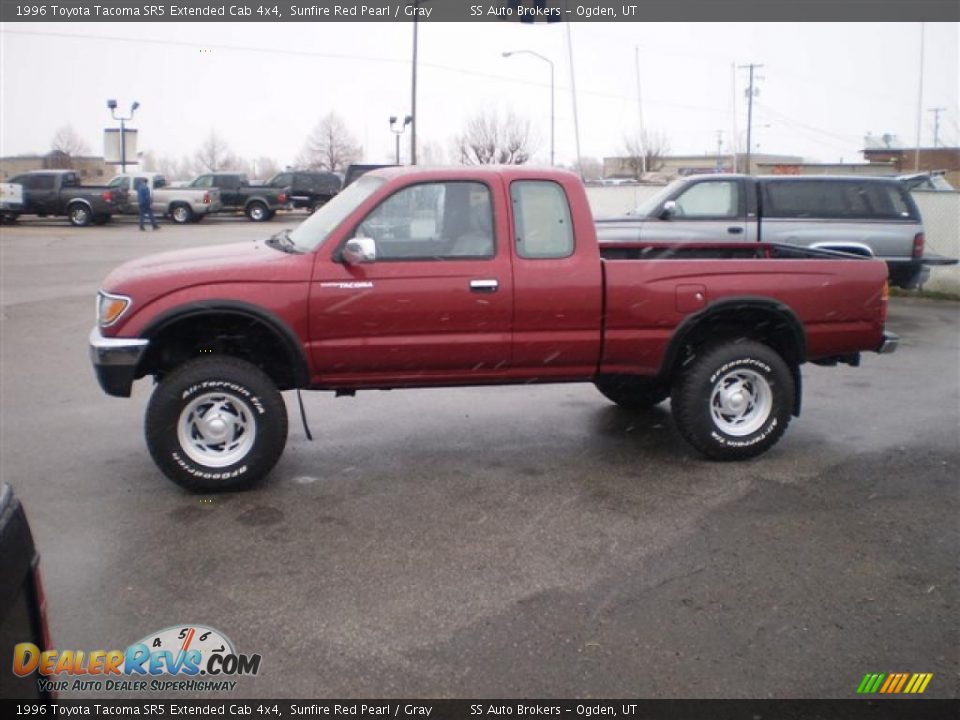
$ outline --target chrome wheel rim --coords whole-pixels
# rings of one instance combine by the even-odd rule
[[[199,396],[191,401],[180,413],[177,430],[179,445],[190,459],[203,466],[219,468],[231,465],[243,459],[253,447],[256,433],[256,422],[253,412],[240,398],[230,393],[220,392],[210,392]]]
[[[251,208],[251,216],[253,219],[258,221],[263,219],[265,216],[265,210],[260,206],[258,205]]]
[[[87,222],[89,217],[87,210],[83,206],[74,208],[73,213],[73,219],[75,223],[82,224]]]
[[[773,405],[773,393],[768,381],[760,374],[752,370],[740,369],[725,374],[714,385],[711,395],[710,408],[713,421],[718,430],[730,436],[741,437],[749,435],[757,431],[765,424],[771,413]]]
[[[176,207],[173,212],[173,218],[176,222],[181,223],[187,223],[188,215],[186,209],[182,207]]]

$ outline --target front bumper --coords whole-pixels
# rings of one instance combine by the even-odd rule
[[[98,327],[94,327],[89,334],[89,349],[91,361],[100,386],[107,394],[119,397],[129,397],[139,363],[149,343],[147,339],[133,338],[109,338],[102,336]]]
[[[875,352],[881,354],[889,354],[895,352],[898,346],[899,340],[899,336],[889,331],[884,331],[884,337],[882,342]]]

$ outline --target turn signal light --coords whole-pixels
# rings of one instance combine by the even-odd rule
[[[130,299],[124,296],[110,294],[100,291],[98,298],[98,323],[103,327],[109,326],[116,322],[122,315],[130,304]]]

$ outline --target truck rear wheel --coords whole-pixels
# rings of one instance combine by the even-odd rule
[[[672,413],[681,436],[704,455],[717,460],[739,460],[757,456],[773,446],[786,430],[792,414],[794,399],[794,381],[790,368],[778,353],[763,344],[747,340],[738,340],[703,348],[674,383],[671,396]]]
[[[271,219],[267,206],[260,202],[251,202],[246,209],[246,214],[250,220],[258,222]]]
[[[191,361],[178,368],[162,380],[151,397],[146,414],[145,429],[148,448],[155,462],[168,478],[190,491],[207,493],[245,489],[262,479],[274,466],[283,452],[287,436],[287,416],[284,401],[272,380],[258,368],[243,360],[225,356],[212,356]]]
[[[71,204],[68,208],[68,217],[71,224],[77,227],[83,227],[89,225],[93,218],[92,213],[88,206],[79,202]]]
[[[173,221],[178,224],[187,224],[193,220],[193,213],[190,207],[184,204],[177,204],[170,208],[170,216]]]
[[[603,395],[616,404],[627,409],[641,409],[655,406],[667,398],[670,393],[668,386],[645,378],[626,376],[609,375],[596,378],[594,384]]]

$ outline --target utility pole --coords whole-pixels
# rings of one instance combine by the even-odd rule
[[[763,79],[755,75],[755,70],[764,66],[760,64],[749,63],[751,64],[738,66],[741,69],[748,69],[749,73],[748,87],[746,93],[748,100],[748,110],[745,165],[746,163],[745,174],[751,174],[752,132],[752,121],[753,99],[760,92],[754,86],[755,80]]]
[[[635,48],[636,82],[637,90],[638,114],[640,136],[639,140],[641,156],[641,180],[647,171],[647,153],[645,131],[643,119],[640,74],[639,49],[636,45]]]
[[[934,130],[933,147],[936,148],[940,146],[939,137],[940,113],[947,110],[943,107],[929,108],[928,111],[934,114]]]
[[[417,66],[418,44],[418,17],[420,0],[414,0],[413,39],[412,64],[411,103],[411,134],[410,163],[413,167],[417,164],[416,151],[416,129],[418,121],[417,108]]]
[[[582,181],[583,179],[583,172],[578,119],[577,104],[574,63],[572,43],[571,22],[565,22],[567,38],[571,87],[573,103],[573,113],[578,173]]]
[[[914,164],[914,170],[919,172],[920,164],[920,156],[922,113],[923,89],[924,66],[925,44],[925,22],[920,22],[920,42],[919,65],[918,92],[917,104],[916,141]]]
[[[722,140],[723,130],[717,130],[717,157],[716,172],[719,173],[721,172],[723,167],[722,160]]]

